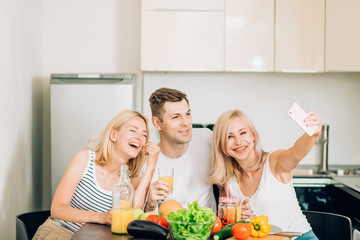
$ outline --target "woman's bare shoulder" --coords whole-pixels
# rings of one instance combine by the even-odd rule
[[[72,161],[73,164],[80,165],[86,165],[88,161],[89,157],[89,150],[87,149],[81,149],[77,151],[74,155]]]

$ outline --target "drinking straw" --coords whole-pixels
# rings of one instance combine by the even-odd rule
[[[228,181],[225,185],[225,187],[226,197],[229,198],[230,196],[229,192],[229,188]]]

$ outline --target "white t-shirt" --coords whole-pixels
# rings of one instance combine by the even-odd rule
[[[251,205],[256,215],[264,215],[268,216],[269,223],[278,227],[285,231],[301,232],[304,233],[312,229],[311,228],[306,218],[302,213],[301,209],[298,202],[292,180],[286,184],[279,182],[272,173],[269,164],[269,154],[264,166],[260,183],[257,190],[251,197]],[[239,187],[234,176],[230,180],[228,183],[231,197],[235,197],[241,199],[245,198]]]
[[[183,207],[187,209],[187,203],[191,203],[196,200],[197,200],[201,207],[210,207],[215,213],[216,209],[216,204],[212,184],[207,182],[210,176],[211,162],[211,152],[212,130],[205,128],[196,128],[192,130],[192,138],[185,153],[180,157],[175,159],[166,157],[165,155],[160,152],[155,171],[151,182],[158,180],[158,168],[174,168],[173,192],[168,196],[167,200],[174,199],[180,203]]]

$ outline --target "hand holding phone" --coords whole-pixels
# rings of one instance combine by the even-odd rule
[[[308,127],[304,121],[304,119],[308,117],[309,115],[296,103],[294,103],[288,112],[288,114],[304,131],[310,136],[312,136],[315,132],[318,127],[319,126],[314,126]]]

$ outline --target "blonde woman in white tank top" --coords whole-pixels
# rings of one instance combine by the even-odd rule
[[[311,136],[304,134],[296,140],[293,146],[288,149],[276,150],[270,154],[262,150],[258,133],[249,118],[242,112],[238,110],[230,110],[222,114],[217,121],[214,128],[213,142],[212,147],[212,164],[210,182],[218,185],[220,189],[220,196],[225,196],[225,185],[227,185],[230,196],[240,198],[251,197],[251,204],[256,215],[265,215],[269,217],[269,223],[278,226],[284,231],[294,231],[303,233],[302,237],[296,238],[299,240],[318,240],[302,212],[299,206],[292,183],[292,171],[307,154],[310,151],[321,132],[321,119],[315,112],[310,111],[305,121],[308,126],[318,126],[316,132]]]

